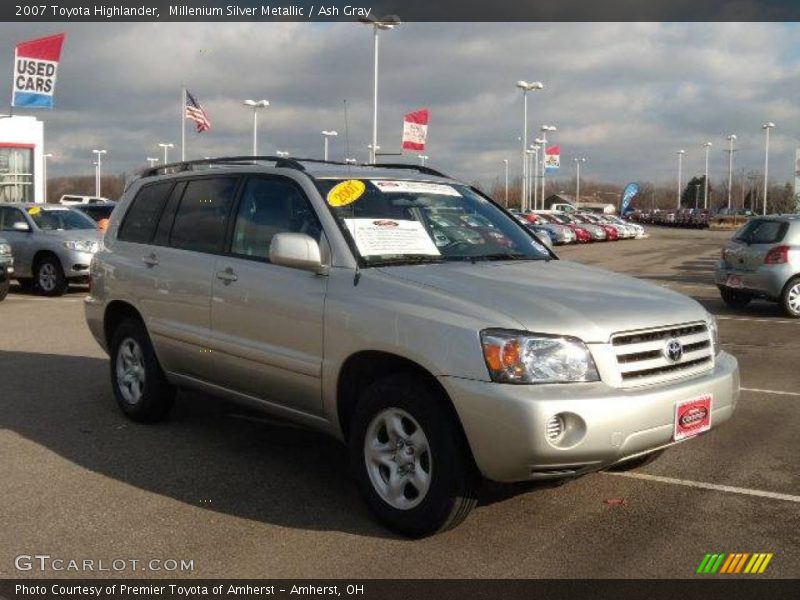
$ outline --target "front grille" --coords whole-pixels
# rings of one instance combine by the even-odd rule
[[[692,323],[651,329],[619,333],[612,336],[611,342],[617,361],[623,387],[656,383],[703,372],[713,367],[713,351],[709,332],[706,323]],[[681,355],[676,361],[668,355],[667,344],[672,341],[680,342]]]

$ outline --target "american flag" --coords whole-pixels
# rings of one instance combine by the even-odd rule
[[[196,124],[196,131],[200,133],[207,131],[211,128],[211,122],[206,112],[202,106],[190,92],[186,89],[185,117],[192,121]]]

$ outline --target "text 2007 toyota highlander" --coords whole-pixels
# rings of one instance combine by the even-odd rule
[[[358,166],[274,158],[233,158],[165,166],[145,172],[125,193],[91,268],[92,288],[86,303],[87,325],[110,355],[113,389],[120,408],[133,419],[152,422],[167,415],[178,387],[199,389],[279,415],[332,434],[348,444],[356,478],[370,507],[387,527],[411,536],[424,535],[459,524],[475,504],[481,476],[502,482],[571,477],[601,469],[640,465],[667,447],[718,426],[732,416],[740,389],[737,360],[719,349],[715,319],[695,301],[636,279],[559,260],[508,214],[479,192],[427,168],[404,165]]]

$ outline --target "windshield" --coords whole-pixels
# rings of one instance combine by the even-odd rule
[[[530,233],[488,200],[463,185],[401,180],[332,180],[322,179],[317,181],[318,188],[345,231],[349,234],[354,248],[367,265],[400,264],[470,260],[536,260],[553,258],[550,252]]]
[[[32,207],[28,209],[28,213],[38,228],[45,231],[64,230],[86,230],[97,229],[97,225],[93,220],[79,212],[74,210],[62,208],[55,209],[51,208]]]

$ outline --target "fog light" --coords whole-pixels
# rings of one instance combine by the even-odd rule
[[[560,415],[555,415],[549,419],[546,425],[546,436],[548,440],[552,442],[557,440],[563,435],[565,428],[564,421]]]

